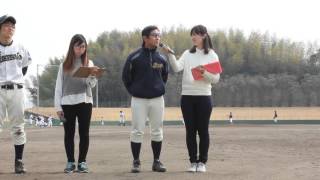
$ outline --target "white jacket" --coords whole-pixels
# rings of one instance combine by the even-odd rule
[[[176,60],[175,56],[171,54],[168,55],[171,66],[175,72],[178,72],[184,70],[183,72],[182,85],[182,95],[211,95],[211,91],[212,85],[210,84],[214,84],[218,82],[220,78],[220,74],[213,74],[206,71],[204,72],[203,77],[205,77],[201,80],[194,80],[193,76],[192,75],[191,69],[196,67],[200,65],[203,65],[219,61],[218,55],[211,49],[209,50],[208,54],[204,54],[204,50],[196,49],[196,53],[190,53],[189,50],[186,50],[179,59],[180,60]]]

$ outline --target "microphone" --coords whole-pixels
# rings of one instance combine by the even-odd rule
[[[168,50],[169,53],[174,54],[176,53],[166,45],[162,43],[159,43],[159,45],[160,47],[165,49]]]

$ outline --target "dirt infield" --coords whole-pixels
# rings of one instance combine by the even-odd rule
[[[230,112],[233,112],[233,120],[272,120],[274,114],[274,110],[277,110],[278,118],[280,120],[319,120],[320,114],[320,107],[214,107],[211,116],[211,120],[227,120]],[[102,120],[110,121],[119,120],[119,111],[121,110],[125,112],[127,121],[131,119],[131,108],[93,108],[92,121],[104,119]],[[182,118],[180,107],[166,107],[164,120],[181,120]],[[56,117],[56,113],[54,108],[45,108],[42,107],[29,109],[27,111],[39,114],[43,114],[47,116],[51,114]]]
[[[202,174],[198,173],[189,173],[185,171],[188,165],[187,152],[185,142],[185,132],[183,126],[164,126],[164,133],[165,137],[162,158],[163,163],[167,166],[168,172],[164,173],[156,173],[151,171],[152,156],[149,133],[147,128],[141,155],[142,165],[142,172],[138,174],[133,174],[129,172],[131,165],[131,153],[129,147],[129,127],[107,126],[92,126],[91,131],[91,139],[89,152],[87,160],[91,172],[87,174],[72,173],[67,175],[62,172],[66,162],[65,152],[63,146],[63,127],[45,128],[27,128],[29,142],[26,146],[24,158],[28,173],[24,175],[16,175],[12,173],[14,152],[8,130],[4,130],[0,135],[0,180],[7,180],[23,179],[38,180],[88,179],[95,180],[118,179],[122,180],[137,179],[170,180],[200,179],[231,180],[320,180],[320,125],[276,125],[254,126],[215,126],[210,128],[211,144],[207,168],[208,172]]]

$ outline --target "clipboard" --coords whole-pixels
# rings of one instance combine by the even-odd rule
[[[205,70],[211,73],[216,74],[220,73],[222,72],[222,68],[219,61],[217,62],[211,63],[204,65],[203,66]],[[203,79],[201,72],[196,68],[193,68],[191,69],[194,80],[199,80]]]
[[[74,72],[73,77],[83,78],[87,78],[90,74],[91,76],[91,72],[94,67],[82,67],[84,66],[80,67],[75,71],[77,72]],[[98,68],[98,72],[94,75],[98,78],[100,78],[105,71],[107,69],[103,68]]]

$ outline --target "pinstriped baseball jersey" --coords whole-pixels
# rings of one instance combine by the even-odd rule
[[[15,43],[15,41],[13,41],[11,45],[5,46],[4,45],[0,44],[0,84],[6,84],[10,83],[19,84],[24,84],[24,81],[22,72],[22,68],[27,66],[30,65],[32,60],[29,53],[21,44]]]

